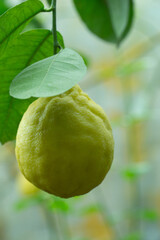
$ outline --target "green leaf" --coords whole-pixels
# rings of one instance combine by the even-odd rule
[[[86,72],[86,66],[81,56],[76,52],[70,49],[66,48],[57,54],[51,57],[47,58],[32,65],[23,70],[21,73],[16,76],[12,82],[10,89],[10,96],[21,99],[26,99],[32,97],[48,97],[57,95],[62,93],[68,90],[81,80],[84,76]]]
[[[0,17],[0,55],[1,57],[4,52],[4,51],[8,45],[10,43],[14,40],[28,23],[37,13],[41,12],[44,8],[44,6],[40,1],[36,0],[32,1],[33,0],[29,0],[16,6],[10,9],[1,16]]]
[[[9,7],[8,6],[6,2],[6,0],[1,0],[0,3],[0,15],[4,13],[4,12],[8,10]]]
[[[80,0],[73,0],[76,7],[82,19],[90,30],[95,34],[104,40],[109,41],[107,42],[115,43],[119,44],[127,34],[129,31],[131,27],[133,19],[133,0],[91,0],[93,1],[84,0],[78,1]]]
[[[124,30],[124,31],[119,42],[120,42],[126,37],[130,30],[132,26],[134,18],[134,0],[128,0],[130,1],[130,5],[129,12],[128,22],[125,29]]]
[[[111,20],[115,34],[118,40],[122,35],[127,25],[129,17],[129,12],[130,4],[128,0],[113,0],[111,1],[107,1],[111,18]]]
[[[48,4],[51,5],[52,0],[47,0]]]
[[[87,68],[90,66],[91,62],[90,58],[85,54],[80,51],[77,51],[83,59],[85,64],[86,64]]]
[[[23,114],[26,110],[28,106],[34,99],[23,100],[19,100],[12,98],[9,94],[9,87],[14,77],[26,67],[35,62],[43,59],[47,57],[52,56],[53,50],[53,40],[51,31],[41,29],[37,29],[21,34],[14,43],[14,45],[10,46],[7,50],[5,55],[0,60],[0,71],[1,75],[0,80],[0,142],[3,143],[15,139],[16,134],[19,123]],[[63,47],[63,41],[62,37],[58,32],[58,40]]]

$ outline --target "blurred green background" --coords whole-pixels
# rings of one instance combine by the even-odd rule
[[[160,30],[159,26],[160,20],[160,0],[146,0],[136,1],[135,12],[135,20],[131,32],[119,48],[104,42],[88,31],[78,15],[71,0],[58,0],[58,29],[64,37],[65,45],[79,51],[85,59],[88,65],[88,73],[85,79],[80,84],[83,90],[87,92],[92,99],[103,107],[112,123],[115,145],[115,155],[112,168],[102,184],[87,195],[66,200],[55,197],[40,191],[30,194],[23,191],[18,178],[19,172],[14,152],[14,142],[10,142],[0,147],[0,240],[73,240],[160,240],[160,234],[160,163],[159,159],[160,151],[160,132],[159,128],[160,118],[160,83],[159,79],[160,73]],[[38,27],[51,28],[51,14],[41,14],[30,23],[29,28]],[[17,0],[0,0],[0,15],[9,8],[23,1]]]

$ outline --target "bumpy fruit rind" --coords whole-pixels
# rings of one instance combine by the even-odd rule
[[[92,100],[91,100],[87,94],[82,91],[80,87],[77,85],[65,93],[54,97],[42,98],[38,99],[31,104],[25,113],[20,123],[17,135],[16,144],[16,154],[20,169],[24,176],[37,187],[49,193],[65,198],[71,197],[84,194],[88,192],[100,184],[109,170],[113,159],[114,144],[111,126],[103,109]]]

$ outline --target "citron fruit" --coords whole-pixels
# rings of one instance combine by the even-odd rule
[[[84,194],[88,192],[100,184],[109,170],[113,159],[114,144],[111,126],[103,109],[92,100],[91,100],[87,94],[82,91],[80,87],[77,85],[63,94],[57,96],[38,99],[31,104],[25,113],[20,123],[17,135],[16,144],[16,154],[20,169],[24,176],[37,187],[49,193],[65,198],[71,197]]]
[[[23,195],[32,195],[36,194],[39,190],[39,189],[27,180],[22,174],[18,174],[17,179],[17,184],[19,192]]]

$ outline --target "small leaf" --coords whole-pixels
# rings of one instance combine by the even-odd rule
[[[133,180],[140,176],[145,174],[149,172],[150,170],[150,166],[149,164],[145,162],[140,162],[142,163],[134,163],[129,165],[131,166],[126,167],[122,172],[122,176],[127,179],[133,179]]]
[[[132,232],[134,233],[131,233],[127,236],[121,239],[124,240],[141,240],[142,238],[141,233],[137,232]]]
[[[26,25],[33,17],[44,9],[44,5],[39,1],[37,0],[31,1],[33,0],[29,0],[16,6],[10,9],[2,15],[0,17],[0,53],[1,57],[5,49],[11,41],[13,41],[15,37],[16,38]]]
[[[129,31],[131,27],[133,19],[133,0],[91,0],[93,1],[84,0],[78,1],[80,0],[73,0],[76,7],[82,19],[90,30],[95,34],[104,40],[112,43],[116,43],[119,44],[127,34]]]
[[[85,206],[82,210],[82,214],[86,215],[87,214],[95,213],[99,212],[99,206],[97,204],[94,204],[90,205],[86,207]]]
[[[144,220],[153,221],[157,221],[158,219],[158,212],[157,214],[156,210],[152,209],[145,209],[145,210],[141,212],[143,213],[141,213]]]
[[[27,196],[21,199],[14,204],[13,207],[16,211],[20,211],[32,206],[34,206],[42,203],[43,201],[43,200],[40,195],[37,194],[36,196]]]
[[[71,210],[69,204],[68,205],[67,201],[59,199],[55,199],[51,201],[50,201],[48,205],[49,209],[54,210],[55,210],[65,213],[69,212]]]
[[[25,198],[23,199],[22,199],[16,202],[13,206],[16,211],[20,211],[25,209],[29,207],[27,206],[30,206],[30,202],[29,199]]]
[[[9,87],[14,77],[19,73],[26,67],[34,63],[47,57],[52,56],[53,52],[53,41],[52,32],[48,30],[39,29],[35,30],[29,31],[22,34],[15,40],[13,45],[7,48],[5,55],[0,59],[0,75],[1,73],[0,82],[0,142],[3,143],[15,139],[18,126],[22,116],[31,102],[35,99],[33,98],[26,100],[20,100],[12,98],[9,94]],[[63,39],[59,32],[57,34],[58,40],[61,46],[64,47],[63,43]]]
[[[57,95],[62,93],[68,90],[81,80],[84,76],[86,72],[86,67],[84,62],[81,56],[77,53],[70,49],[66,48],[57,54],[51,57],[47,58],[32,65],[23,70],[21,73],[16,76],[11,85],[10,90],[10,95],[16,98],[22,99],[26,99],[32,97],[48,97]]]

